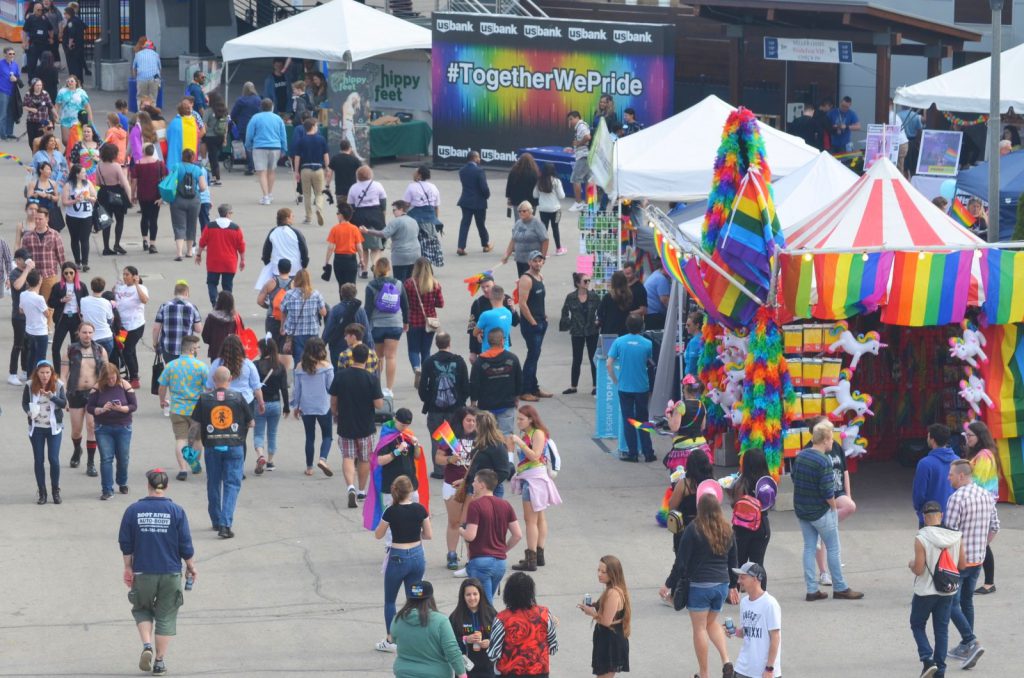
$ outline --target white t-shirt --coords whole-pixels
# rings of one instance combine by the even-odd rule
[[[781,639],[778,654],[773,661],[769,660],[770,640],[769,631],[781,629],[781,609],[776,599],[765,591],[756,601],[752,601],[745,595],[741,598],[739,624],[743,629],[744,634],[742,647],[734,666],[735,672],[748,676],[761,676],[766,665],[774,666],[774,676],[782,676],[781,659]]]
[[[81,308],[83,320],[88,321],[94,326],[95,330],[93,340],[102,340],[112,338],[113,334],[110,325],[113,320],[113,309],[111,303],[101,297],[88,296],[81,299]]]
[[[45,300],[40,294],[26,289],[20,294],[19,306],[25,317],[26,321],[26,326],[25,330],[27,335],[36,336],[43,336],[48,335],[47,318],[46,313],[48,308]]]
[[[574,131],[574,138],[578,145],[574,149],[574,156],[576,159],[587,158],[589,153],[589,145],[581,143],[584,138],[590,134],[590,127],[582,120],[577,122]]]
[[[115,294],[117,302],[117,308],[120,315],[123,328],[129,332],[145,325],[145,305],[141,300],[136,286],[119,283],[115,287]],[[139,285],[144,292],[148,298],[148,289],[143,285]]]

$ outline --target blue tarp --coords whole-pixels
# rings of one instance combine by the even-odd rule
[[[1024,188],[1024,149],[1000,157],[1000,196],[999,201],[1000,241],[1011,239],[1016,220],[1016,207]],[[957,192],[976,196],[986,201],[988,200],[989,172],[989,162],[983,162],[965,171],[961,172],[957,178]]]

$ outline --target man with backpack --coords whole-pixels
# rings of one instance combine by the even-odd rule
[[[958,459],[950,465],[949,480],[954,489],[946,504],[946,526],[963,534],[965,564],[960,570],[960,585],[958,593],[953,596],[950,617],[960,634],[962,639],[959,645],[948,653],[951,657],[963,662],[962,669],[971,669],[985,651],[974,633],[974,615],[973,596],[988,544],[994,539],[1000,528],[995,496],[974,482],[971,463],[964,459]]]
[[[914,558],[907,564],[915,576],[910,618],[911,628],[923,667],[920,678],[928,678],[945,673],[948,638],[948,628],[952,603],[960,583],[958,571],[966,565],[961,533],[942,525],[943,512],[939,502],[929,501],[923,505],[924,526],[917,533],[914,544]],[[935,645],[934,651],[927,638],[926,628],[929,617],[932,618]]]
[[[427,415],[427,426],[432,442],[431,458],[433,466],[432,478],[443,479],[443,472],[436,467],[437,442],[432,435],[444,421],[454,424],[451,418],[456,410],[464,406],[469,394],[469,373],[465,360],[460,356],[450,351],[451,337],[448,333],[439,330],[435,337],[437,351],[424,362],[418,390],[418,394],[423,404],[422,412]]]
[[[293,277],[291,273],[292,265],[289,259],[282,258],[276,264],[277,274],[271,277],[262,287],[257,297],[257,304],[267,310],[265,322],[265,330],[274,340],[277,344],[282,364],[287,361],[286,368],[290,369],[291,357],[283,352],[284,338],[281,334],[281,327],[282,317],[281,304],[286,293],[291,287]]]

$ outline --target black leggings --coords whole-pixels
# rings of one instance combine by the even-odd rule
[[[137,380],[139,377],[139,367],[136,348],[144,333],[145,326],[141,326],[128,332],[123,347],[119,351],[129,374],[129,380]]]
[[[160,206],[159,201],[140,201],[141,215],[141,232],[143,239],[147,239],[151,242],[156,240],[157,234],[158,223],[157,223]]]
[[[55,320],[55,327],[52,348],[53,364],[59,367],[62,346],[65,340],[70,336],[71,343],[77,341],[77,332],[81,321],[78,315],[62,315]]]
[[[994,586],[994,556],[990,544],[986,548],[986,555],[983,563],[984,581],[984,586]]]
[[[555,244],[556,249],[560,249],[561,245],[559,227],[559,212],[547,212],[541,211],[539,214],[541,221],[547,230],[550,226]]]
[[[586,347],[589,359],[593,387],[596,387],[596,369],[594,358],[599,338],[598,334],[588,336],[571,336],[572,352],[571,375],[571,388],[577,388],[581,372],[584,344]]]
[[[220,171],[219,158],[223,145],[223,138],[218,136],[212,136],[208,137],[204,137],[203,141],[206,146],[208,160],[212,177],[216,180],[220,180],[221,176]]]
[[[94,222],[92,217],[84,217],[66,216],[66,220],[70,237],[71,247],[72,252],[75,263],[81,265],[88,265],[89,261],[90,243],[90,236]]]
[[[359,268],[358,256],[354,254],[339,254],[335,253],[333,263],[333,271],[339,287],[339,297],[341,286],[347,283],[355,284],[357,279]]]
[[[19,363],[23,371],[28,375],[28,352],[25,347],[25,333],[26,321],[24,317],[12,317],[11,321],[13,330],[13,338],[10,355],[9,374],[17,374]]]
[[[110,214],[115,222],[114,226],[115,234],[115,246],[120,246],[121,238],[123,234],[126,209],[109,209]],[[102,235],[104,251],[110,250],[109,243],[111,229],[107,228],[102,231]]]
[[[762,523],[759,530],[753,531],[737,527],[733,529],[736,542],[737,552],[737,560],[744,562],[752,561],[763,566],[766,552],[771,536],[770,524],[766,514],[762,512]],[[763,583],[766,589],[766,582]]]

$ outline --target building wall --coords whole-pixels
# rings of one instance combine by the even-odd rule
[[[163,59],[174,59],[188,52],[189,47],[188,22],[188,3],[180,0],[146,0],[146,34],[155,44],[158,51]],[[232,0],[203,0],[206,5],[206,30],[207,46],[214,54],[219,55],[223,44],[237,35],[233,4]]]

